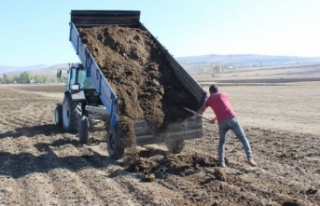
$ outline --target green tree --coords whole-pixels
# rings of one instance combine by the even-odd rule
[[[32,76],[30,72],[25,71],[23,72],[19,75],[19,81],[16,81],[23,84],[29,84],[32,78]]]
[[[33,77],[33,79],[34,79],[36,83],[42,83],[43,81],[43,79],[41,75],[37,74],[36,73]]]
[[[41,83],[49,83],[50,77],[46,75],[43,75],[42,73],[41,77],[42,81]]]
[[[5,84],[9,84],[13,83],[13,79],[12,76],[5,74],[3,74],[3,79]]]
[[[12,83],[22,83],[22,81],[20,77],[20,75],[12,75]]]

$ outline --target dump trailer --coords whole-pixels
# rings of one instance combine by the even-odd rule
[[[75,125],[75,116],[77,116],[77,129],[79,137],[80,142],[84,143],[87,141],[89,133],[88,131],[93,119],[99,119],[105,121],[107,128],[107,137],[106,137],[108,152],[111,158],[116,159],[121,158],[127,145],[122,142],[122,132],[118,125],[119,117],[119,100],[117,95],[108,80],[104,75],[86,44],[82,42],[78,29],[88,27],[98,27],[112,25],[126,26],[140,29],[148,33],[153,38],[168,62],[172,70],[183,86],[197,101],[199,108],[205,102],[206,94],[201,87],[179,64],[160,43],[147,29],[140,21],[140,11],[110,11],[88,10],[71,10],[70,35],[70,40],[82,64],[74,64],[69,68],[69,85],[65,92],[65,104],[57,104],[56,114],[57,124],[62,125],[68,130],[68,125]],[[185,119],[178,120],[167,125],[163,130],[155,132],[152,125],[144,119],[133,119],[134,125],[134,132],[137,145],[167,143],[168,148],[174,153],[180,153],[184,144],[184,140],[199,138],[203,136],[203,127],[201,118],[197,118],[191,115]],[[65,120],[69,124],[63,124]],[[70,82],[73,78],[75,82]]]

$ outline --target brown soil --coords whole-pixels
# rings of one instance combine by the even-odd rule
[[[56,103],[61,101],[63,92],[56,93],[51,91],[61,91],[64,86],[43,86],[42,90],[37,87],[26,86],[13,89],[8,86],[0,86],[0,192],[0,205],[145,205],[235,205],[239,206],[256,205],[319,205],[320,199],[320,172],[319,133],[307,134],[292,130],[286,131],[278,129],[265,129],[254,125],[243,127],[250,141],[258,167],[251,167],[247,164],[245,155],[239,142],[233,135],[229,134],[226,147],[227,168],[223,169],[217,167],[216,152],[218,141],[217,125],[204,124],[204,137],[196,140],[186,141],[186,147],[180,155],[167,155],[167,150],[161,149],[159,145],[150,147],[140,151],[140,160],[129,168],[125,169],[120,165],[109,158],[107,151],[105,139],[105,131],[98,131],[90,134],[89,143],[85,145],[78,144],[78,136],[66,133],[60,128],[56,127],[53,122],[53,114]],[[265,99],[277,98],[277,94],[273,92],[268,93],[264,91]],[[239,98],[235,95],[236,100],[242,99],[251,88],[247,86]],[[269,102],[262,101],[258,105],[261,113]],[[297,96],[297,87],[286,95]],[[283,112],[293,103],[280,102],[287,105]],[[237,91],[235,87],[230,87],[228,92]],[[309,103],[296,101],[304,106]],[[306,92],[311,91],[307,87]],[[278,126],[281,122],[273,125]],[[49,91],[43,93],[38,91]]]
[[[115,26],[102,26],[104,27],[82,28],[78,29],[83,42],[87,45],[93,56],[113,89],[121,101],[120,115],[126,116],[133,119],[138,118],[143,118],[151,123],[155,128],[159,128],[170,122],[185,118],[192,115],[184,110],[183,107],[187,107],[194,110],[198,108],[199,104],[192,96],[182,85],[175,75],[173,70],[161,52],[159,47],[147,32],[134,28]]]
[[[57,83],[55,84],[36,84],[30,85],[20,84],[10,85],[10,88],[12,88],[20,90],[36,92],[45,93],[60,93],[64,91],[64,83]]]

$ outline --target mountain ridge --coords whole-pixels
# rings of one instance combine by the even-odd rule
[[[216,55],[213,54],[211,55],[193,56],[176,58],[179,63],[186,66],[204,65],[215,64],[236,64],[239,66],[243,65],[244,66],[249,65],[253,66],[266,65],[276,65],[293,64],[316,63],[320,63],[320,57],[309,57],[289,56],[269,55],[247,54],[238,54]]]
[[[237,64],[238,68],[245,67],[273,66],[294,65],[306,64],[315,63],[320,63],[320,57],[309,57],[289,56],[269,55],[247,54],[228,54],[224,55],[214,54],[209,54],[207,55],[180,57],[175,58],[181,66],[185,67],[206,65],[223,64],[228,65],[232,65]],[[21,73],[25,71],[31,72],[33,74],[45,74],[50,76],[55,75],[58,68],[68,68],[68,63],[60,63],[52,65],[40,64],[28,66],[1,65],[0,66],[0,76],[7,74],[12,75]]]

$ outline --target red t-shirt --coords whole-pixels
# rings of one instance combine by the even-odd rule
[[[227,94],[225,93],[219,92],[211,95],[208,98],[205,103],[206,108],[207,107],[211,107],[215,114],[217,118],[218,122],[220,122],[228,118],[235,117],[236,115],[236,114],[229,104],[229,98]]]

